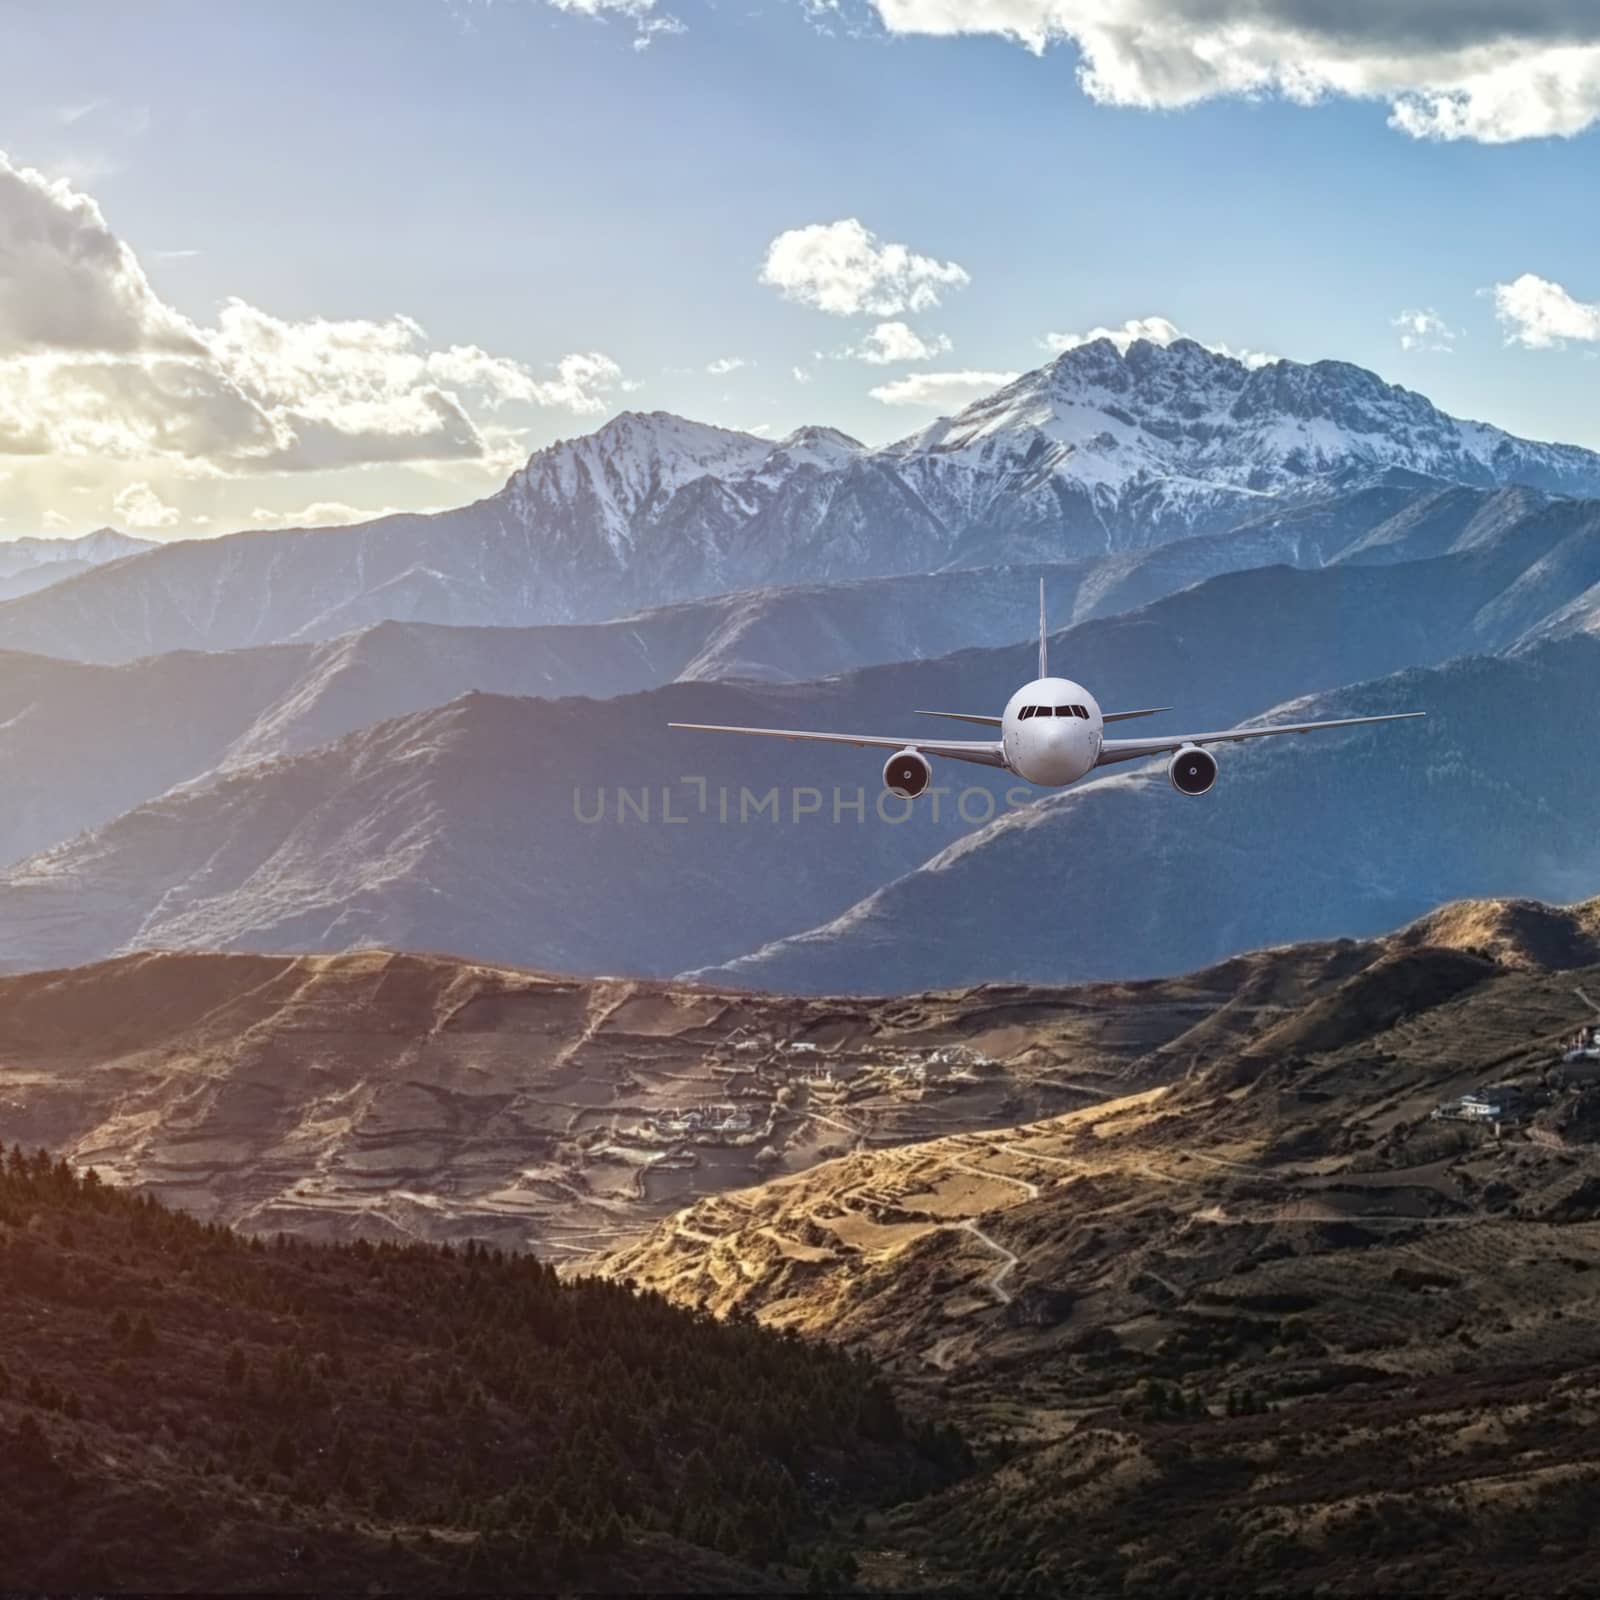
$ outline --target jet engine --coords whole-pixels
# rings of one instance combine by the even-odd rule
[[[1215,784],[1218,773],[1218,763],[1211,754],[1199,746],[1189,745],[1178,749],[1169,767],[1169,778],[1174,789],[1188,796],[1199,796],[1208,792]]]
[[[913,798],[922,793],[931,781],[932,771],[929,761],[918,751],[909,748],[897,752],[887,761],[883,770],[883,780],[889,791],[903,798]]]

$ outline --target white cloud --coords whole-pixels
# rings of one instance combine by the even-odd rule
[[[1507,341],[1532,349],[1558,348],[1568,339],[1590,342],[1600,340],[1600,304],[1580,302],[1559,284],[1527,272],[1511,282],[1494,285],[1496,315],[1507,331]]]
[[[801,366],[795,365],[791,370],[795,382],[803,385],[811,383],[814,375]]]
[[[213,327],[198,326],[159,299],[130,247],[114,235],[92,198],[0,157],[0,453],[154,463],[188,475],[302,471],[399,462],[487,462],[504,434],[485,418],[508,403],[561,407],[583,415],[605,411],[609,391],[629,387],[616,361],[598,352],[568,354],[544,380],[522,363],[470,345],[433,346],[413,318],[285,320],[235,298],[224,302]]]
[[[927,360],[950,351],[952,344],[948,336],[942,334],[929,338],[924,338],[903,321],[880,322],[858,345],[848,348],[843,354],[873,365],[878,365]]]
[[[633,47],[636,52],[646,51],[657,37],[679,35],[687,32],[687,25],[678,17],[667,14],[638,19]]]
[[[532,397],[538,404],[563,407],[579,414],[602,414],[607,408],[606,393],[615,388],[630,391],[639,387],[638,383],[624,381],[621,366],[610,357],[598,352],[568,354],[558,362],[556,379],[533,384]]]
[[[40,520],[43,527],[52,531],[57,531],[65,529],[71,526],[71,521],[63,514],[52,509],[44,512]]]
[[[181,515],[176,508],[165,503],[146,481],[127,484],[115,497],[113,505],[117,520],[127,527],[139,529],[158,529],[175,526]]]
[[[204,354],[204,346],[194,326],[158,299],[131,249],[111,232],[97,204],[62,180],[53,181],[33,169],[17,168],[0,152],[0,358],[46,350],[102,353],[161,352],[196,357]]]
[[[1164,347],[1178,340],[1189,337],[1166,317],[1131,318],[1118,328],[1096,327],[1082,333],[1048,332],[1039,343],[1056,355],[1100,339],[1110,340],[1124,355],[1134,342],[1144,340]],[[1253,369],[1269,365],[1279,358],[1266,353],[1245,349],[1236,349],[1223,343],[1194,340],[1205,348],[1239,361],[1247,367]]]
[[[278,510],[258,506],[251,514],[251,521],[260,526],[278,528],[293,528],[349,525],[417,509],[390,506],[363,508],[332,500],[319,500],[297,509]],[[208,519],[194,518],[194,522],[202,522]]]
[[[912,374],[869,390],[870,396],[886,405],[958,409],[1014,381],[1020,375],[1015,372],[966,370],[960,371]]]
[[[760,282],[776,288],[787,298],[836,315],[868,314],[889,316],[906,311],[921,311],[939,304],[941,290],[965,286],[971,278],[962,266],[918,254],[901,244],[882,242],[856,218],[788,230],[771,240],[760,275]]]
[[[1400,329],[1400,345],[1403,350],[1448,353],[1452,351],[1457,334],[1432,308],[1408,308],[1393,318],[1391,325]]]
[[[708,374],[715,375],[726,375],[745,367],[749,364],[743,357],[728,356],[714,360],[707,364],[705,369]]]
[[[655,11],[655,0],[548,0],[556,9],[595,18],[615,15],[632,21],[635,25],[634,50],[643,52],[657,36],[681,34],[687,31],[686,25],[676,16]]]
[[[1060,41],[1077,48],[1079,83],[1090,97],[1105,104],[1145,108],[1183,108],[1216,97],[1277,95],[1306,106],[1334,96],[1377,100],[1390,106],[1390,125],[1414,137],[1499,142],[1580,133],[1600,119],[1600,11],[1591,0],[1292,0],[871,0],[886,27],[895,34],[989,34],[1010,38],[1037,53]]]

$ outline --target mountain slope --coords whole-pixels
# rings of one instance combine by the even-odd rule
[[[896,962],[942,960],[927,982],[1080,973],[1036,964],[1063,957],[1055,904],[1037,904],[1035,830],[1094,817],[1100,865],[1071,869],[1073,882],[1103,872],[1116,923],[1087,943],[1141,971],[1159,949],[1139,932],[1150,920],[1220,941],[1173,954],[1173,966],[1302,931],[1344,931],[1337,917],[1313,930],[1271,922],[1261,875],[1219,865],[1239,861],[1237,846],[1211,838],[1257,790],[1240,780],[1286,757],[1335,804],[1354,805],[1365,790],[1341,771],[1342,735],[1285,751],[1226,755],[1219,790],[1195,807],[1135,776],[1042,802],[1000,773],[953,771],[907,817],[880,798],[877,761],[852,750],[669,732],[669,721],[851,729],[917,736],[915,705],[961,710],[996,707],[1031,670],[1031,644],[879,667],[815,684],[755,686],[687,682],[603,702],[514,700],[478,695],[356,731],[314,751],[240,764],[140,807],[0,877],[0,962],[62,965],[149,946],[325,951],[367,945],[443,950],[558,969],[655,975],[731,961],[838,916],[1016,804],[1024,807],[912,881],[941,883],[991,837],[1011,841],[1017,867],[971,892],[1004,926],[971,942],[952,934],[990,914],[941,908],[909,930],[856,914],[871,960],[823,978],[807,968],[834,936],[754,957],[730,979],[809,987],[895,987],[912,981]],[[1507,641],[1500,601],[1530,558],[1512,537],[1501,544],[1427,562],[1230,573],[1121,617],[1092,621],[1055,635],[1053,651],[1112,705],[1167,704],[1180,684],[1186,724],[1221,728],[1297,692],[1349,683]],[[1495,741],[1519,726],[1555,774],[1575,770],[1591,710],[1579,702],[1592,639],[1560,645],[1552,698],[1525,666],[1481,664],[1506,703],[1496,715],[1441,722],[1471,677],[1392,681],[1347,701],[1357,709],[1421,704],[1438,714],[1428,726],[1375,731],[1368,755],[1423,773],[1396,748],[1438,750],[1463,772],[1457,789],[1487,794],[1483,818],[1463,817],[1456,851],[1426,883],[1409,867],[1393,879],[1405,911],[1484,889],[1566,891],[1533,839],[1507,853],[1508,877],[1487,877],[1471,858],[1521,782]],[[326,706],[296,677],[254,727],[267,751],[336,725],[343,679],[335,671]],[[1378,872],[1330,865],[1350,914],[1394,920]],[[1162,915],[1167,885],[1223,872],[1221,918],[1199,903]],[[1553,829],[1578,828],[1585,796],[1575,780],[1545,801]],[[1262,799],[1252,824],[1280,843],[1296,800]],[[1374,807],[1363,830],[1418,826],[1417,794],[1403,818]],[[1371,793],[1399,805],[1392,772]],[[1330,837],[1329,863],[1360,860]],[[1186,858],[1192,840],[1209,841],[1205,863]]]
[[[158,541],[142,539],[109,527],[104,527],[87,534],[69,538],[27,536],[0,541],[0,579],[11,579],[27,573],[58,567],[85,570],[159,547]]]
[[[331,636],[386,619],[503,625],[593,620],[718,591],[1026,561],[1068,561],[1212,533],[1397,476],[1484,487],[1518,483],[1556,494],[1600,494],[1600,457],[1577,448],[1524,442],[1482,424],[1451,420],[1422,398],[1345,363],[1277,364],[1254,371],[1185,340],[1164,348],[1140,341],[1123,354],[1102,340],[1069,352],[963,412],[887,449],[871,451],[828,429],[808,429],[777,443],[659,413],[622,413],[591,435],[539,450],[499,493],[464,508],[337,529],[251,532],[153,550],[130,566],[89,573],[0,607],[0,642],[13,649],[111,662],[178,648],[220,649]]]
[[[1222,1039],[1258,1020],[1229,971],[1155,984],[1025,992],[1009,987],[875,1004],[728,995],[638,980],[578,980],[449,959],[370,951],[331,956],[145,954],[71,970],[0,978],[0,1100],[9,1137],[94,1165],[105,1178],[253,1234],[384,1241],[489,1242],[563,1262],[637,1234],[691,1200],[779,1173],[801,1171],[859,1139],[883,1146],[987,1128],[1076,1106],[1132,1073],[1159,1083],[1183,1071],[1196,1028]],[[1293,970],[1309,991],[1342,971],[1339,953],[1311,952]],[[838,1082],[815,1072],[820,1049],[851,1084],[846,1109]]]
[[[509,629],[385,623],[333,641],[202,655],[184,651],[98,668],[14,654],[0,658],[0,765],[11,774],[10,804],[0,819],[0,862],[40,851],[214,769],[306,750],[382,720],[437,706],[473,689],[513,695],[610,697],[680,680],[809,680],[887,661],[918,661],[1027,636],[1032,626],[1031,594],[1044,576],[1053,618],[1077,623],[1148,602],[1219,573],[1281,560],[1313,568],[1329,562],[1371,561],[1375,538],[1387,562],[1402,564],[1413,549],[1462,549],[1479,559],[1435,569],[1425,582],[1406,572],[1371,580],[1363,609],[1389,620],[1410,654],[1346,655],[1345,676],[1361,676],[1407,660],[1436,660],[1442,650],[1496,647],[1523,630],[1580,631],[1593,606],[1590,586],[1600,574],[1600,502],[1541,503],[1522,491],[1442,491],[1395,485],[1348,493],[1223,534],[1073,564],[942,573],[725,595],[598,624]],[[1402,598],[1395,604],[1377,597],[1385,584]],[[1005,698],[1010,685],[998,681],[987,692]]]
[[[7,1281],[0,1312],[0,1474],[8,1582],[35,1592],[598,1592],[792,1592],[836,1518],[939,1486],[967,1463],[958,1436],[909,1426],[875,1369],[838,1352],[715,1323],[595,1281],[564,1284],[529,1254],[492,1252],[259,1245],[113,1189],[60,1163],[13,1149],[0,1169],[0,1230]]]
[[[882,1150],[863,1144],[847,1156],[749,1188],[709,1196],[609,1255],[603,1269],[690,1304],[862,1342],[914,1371],[915,1352],[944,1326],[962,1366],[1005,1365],[1008,1353],[965,1335],[1020,1327],[1015,1344],[1029,1343],[1028,1319],[1005,1312],[1015,1296],[1061,1272],[1056,1240],[1040,1223],[1054,1211],[1086,1230],[1085,1200],[1105,1228],[1122,1208],[1143,1234],[1182,1226],[1167,1184],[1201,1192],[1209,1183],[1254,1200],[1262,1221],[1333,1222],[1341,1206],[1352,1221],[1377,1213],[1336,1179],[1360,1173],[1386,1200],[1385,1167],[1421,1165],[1446,1130],[1427,1129],[1429,1110],[1496,1071],[1521,1081],[1555,1063],[1573,1029],[1593,1017],[1581,991],[1600,965],[1600,899],[1567,906],[1489,900],[1457,903],[1376,939],[1286,945],[1237,956],[1188,980],[1227,1000],[1188,1029],[1095,1081],[1100,1103],[996,1134],[993,1130]],[[942,1218],[999,1217],[994,1236],[1029,1246],[1003,1283],[1008,1293],[927,1295],[926,1257],[948,1258]],[[996,1252],[959,1246],[961,1290],[993,1283]],[[1326,1214],[1297,1213],[1262,1180],[1275,1169],[1282,1185],[1325,1196]],[[852,1250],[851,1212],[891,1227]],[[1137,1267],[1107,1259],[1121,1291],[1137,1283]],[[1096,992],[1017,987],[1019,1001]],[[814,1238],[813,1255],[788,1253],[786,1239]],[[1074,1319],[1067,1305],[1041,1328]],[[1421,1207],[1412,1216],[1440,1215],[1445,1207]],[[1412,1159],[1398,1146],[1417,1136]]]
[[[130,536],[108,527],[74,538],[26,537],[0,542],[0,601],[23,597],[43,590],[75,576],[129,556],[157,548],[157,542]]]
[[[1276,990],[1278,1003],[1228,1037],[1196,1038],[1183,1079],[1011,1131],[852,1154],[804,1173],[701,1202],[613,1256],[604,1270],[676,1300],[880,1351],[905,1389],[957,1416],[986,1459],[985,1470],[943,1496],[875,1521],[863,1562],[869,1581],[1111,1595],[1170,1593],[1201,1567],[1219,1589],[1338,1593],[1581,1592],[1586,1584],[1600,1345],[1593,1334],[1600,1303],[1600,1128],[1590,1090],[1565,1087],[1550,1072],[1600,981],[1600,901],[1563,909],[1522,904],[1456,905],[1393,936],[1345,947],[1334,981],[1306,982],[1303,948],[1266,951],[1229,963],[1242,995]],[[1528,1119],[1502,1128],[1433,1119],[1432,1110],[1472,1089],[1509,1080],[1522,1087]]]
[[[1291,703],[1295,720],[1423,709],[1427,721],[1223,749],[1217,789],[1192,805],[1170,790],[1164,772],[1111,775],[997,820],[827,924],[714,971],[716,979],[809,993],[870,986],[879,991],[1006,978],[1068,982],[1115,973],[1142,976],[1199,966],[1251,945],[1343,934],[1365,935],[1464,894],[1524,894],[1562,900],[1600,887],[1600,846],[1592,827],[1597,789],[1593,753],[1600,736],[1600,640],[1582,637],[1497,658],[1473,658]],[[1041,860],[1060,863],[1061,894],[1035,893]]]

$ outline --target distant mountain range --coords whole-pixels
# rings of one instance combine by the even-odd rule
[[[496,495],[451,512],[391,517],[342,529],[258,531],[172,545],[0,605],[0,645],[87,661],[116,662],[180,648],[217,649],[330,638],[384,620],[515,626],[600,619],[730,590],[1117,554],[1260,522],[1353,489],[1382,484],[1522,485],[1551,495],[1600,495],[1600,455],[1573,447],[1528,443],[1485,425],[1448,418],[1423,398],[1344,362],[1276,363],[1255,371],[1189,341],[1118,349],[1101,340],[1068,352],[962,412],[886,449],[870,450],[834,430],[807,427],[777,443],[659,413],[619,415],[593,434],[539,450]]]
[[[1496,538],[1506,547],[1488,577],[1510,589],[1530,567],[1546,575],[1532,603],[1582,607],[1583,583],[1556,556],[1586,524],[1582,503],[1548,502],[1531,490],[1442,490],[1385,485],[1328,499],[1241,529],[1078,563],[984,569],[729,594],[602,623],[519,629],[388,622],[325,642],[265,646],[206,655],[178,650],[113,667],[0,651],[0,767],[9,774],[8,805],[0,815],[0,864],[58,844],[178,785],[267,758],[295,754],[392,718],[437,707],[475,689],[499,695],[604,698],[682,681],[804,682],[879,664],[935,658],[964,648],[993,647],[1032,634],[1034,589],[1044,575],[1053,616],[1077,623],[1142,605],[1216,574],[1272,561],[1302,565],[1403,560],[1415,550],[1480,549]],[[1431,619],[1475,595],[1484,602],[1482,578],[1457,595],[1430,596],[1421,609]],[[1510,632],[1450,634],[1469,645],[1506,642]]]
[[[1580,848],[1594,796],[1568,773],[1588,764],[1597,642],[1571,624],[1600,567],[1600,506],[1558,500],[1508,522],[1482,493],[1461,498],[1453,542],[1426,516],[1407,523],[1429,549],[1465,541],[1466,549],[1420,561],[1350,560],[1299,572],[1282,566],[1225,574],[1133,611],[1059,631],[1051,649],[1112,706],[1178,703],[1183,727],[1224,727],[1297,694],[1382,679],[1329,700],[1329,708],[1429,710],[1428,724],[1297,743],[1280,754],[1226,751],[1217,793],[1193,803],[1136,774],[1043,801],[982,828],[1010,784],[1002,775],[941,769],[948,794],[895,826],[874,820],[879,765],[862,752],[669,733],[671,719],[918,733],[914,707],[990,711],[1030,672],[1032,642],[875,666],[821,682],[759,685],[687,680],[636,693],[612,679],[613,699],[510,699],[478,694],[367,726],[356,719],[407,696],[547,670],[532,633],[381,628],[342,645],[216,657],[216,705],[161,732],[159,674],[179,684],[183,657],[112,671],[131,699],[103,715],[112,766],[151,785],[194,780],[0,876],[0,960],[9,966],[66,964],[147,946],[316,951],[371,944],[443,951],[572,971],[666,974],[727,963],[729,980],[798,988],[886,988],[1002,976],[1074,977],[1170,970],[1253,944],[1382,923],[1478,889],[1579,893],[1600,869]],[[26,741],[30,719],[11,717],[9,763],[21,772],[51,770],[25,814],[47,826],[51,794],[94,793],[94,767],[72,774],[79,747]],[[1556,616],[1572,634],[1539,654],[1404,671],[1545,639]],[[1351,820],[1309,843],[1307,783]],[[1478,717],[1460,698],[1482,673],[1494,712]],[[1036,895],[1040,859],[1060,864],[1061,895]],[[1404,538],[1363,539],[1363,554],[1405,552]],[[903,895],[920,920],[885,939]],[[1442,802],[1426,790],[1441,766],[1457,776]],[[957,866],[992,849],[995,865],[962,877]],[[832,817],[834,788],[865,807]],[[1189,880],[1210,886],[1199,901],[1172,897]],[[750,809],[775,788],[782,816]],[[651,815],[622,814],[620,789]],[[1380,852],[1365,831],[1401,841]],[[964,817],[951,796],[973,785]]]
[[[1322,516],[1319,532],[1247,529],[1130,554],[1059,566],[989,569],[736,593],[664,608],[611,622],[522,629],[386,622],[332,640],[209,653],[173,651],[117,666],[0,651],[0,768],[8,773],[8,804],[0,814],[0,864],[47,848],[181,784],[267,758],[296,754],[397,716],[438,707],[473,690],[510,696],[604,698],[682,681],[807,681],[885,662],[922,659],[1023,637],[1033,631],[1032,595],[1042,575],[1060,615],[1081,620],[1160,596],[1214,573],[1275,555],[1317,561],[1330,545],[1329,528],[1355,538],[1395,503],[1408,507],[1413,496],[1378,489]]]
[[[156,542],[130,536],[108,526],[87,534],[70,538],[27,537],[0,542],[0,601],[24,596],[124,557],[156,548]]]

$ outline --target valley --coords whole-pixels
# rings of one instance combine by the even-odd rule
[[[0,1124],[7,1139],[60,1151],[118,1183],[247,1231],[325,1239],[480,1240],[580,1262],[703,1196],[811,1166],[846,1151],[878,1149],[1034,1119],[1182,1072],[1194,1029],[1233,1029],[1254,1010],[1233,996],[1226,975],[1062,992],[1007,987],[879,1002],[758,997],[635,981],[567,979],[430,957],[368,952],[322,958],[144,954],[89,968],[0,979]]]
[[[1291,1584],[1427,1592],[1468,1577],[1493,1590],[1543,1541],[1540,1572],[1559,1588],[1580,1569],[1571,1516],[1593,1484],[1592,1448],[1600,1417],[1600,1143],[1592,1089],[1563,1082],[1558,1065],[1600,979],[1600,904],[1555,911],[1523,904],[1472,903],[1345,954],[1340,977],[1231,1036],[1212,1036],[1195,1071],[1018,1128],[852,1155],[744,1192],[709,1197],[610,1258],[604,1271],[675,1299],[870,1349],[901,1386],[991,1450],[991,1469],[930,1502],[874,1520],[864,1567],[887,1590],[973,1581],[990,1551],[996,1581],[1159,1592],[1203,1552],[1223,1583],[1255,1584],[1268,1569]],[[1526,1109],[1505,1126],[1436,1119],[1434,1110],[1489,1082],[1520,1086]],[[1259,983],[1285,953],[1265,952],[1238,975]]]
[[[675,1307],[871,1355],[919,1430],[958,1426],[977,1458],[949,1482],[860,1505],[844,1543],[865,1587],[893,1593],[983,1582],[1158,1593],[1202,1551],[1229,1583],[1254,1582],[1264,1570],[1354,1593],[1377,1569],[1398,1592],[1525,1571],[1535,1537],[1541,1577],[1558,1588],[1579,1566],[1577,1515],[1600,1422],[1600,1119],[1590,1072],[1560,1062],[1600,989],[1600,903],[1460,902],[1383,937],[1264,949],[1179,979],[1062,988],[1015,984],[878,999],[797,999],[634,980],[581,980],[425,956],[364,952],[318,958],[158,954],[0,980],[0,1125],[8,1142],[44,1145],[115,1185],[278,1243],[271,1255],[294,1266],[317,1241],[355,1248],[451,1244],[538,1254],[572,1280],[649,1288]],[[1504,1125],[1439,1116],[1489,1084],[1513,1109]],[[705,1536],[732,1554],[743,1535]]]

